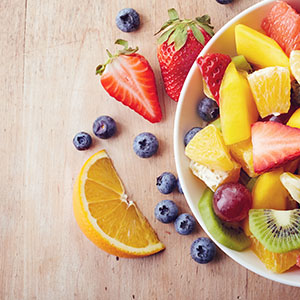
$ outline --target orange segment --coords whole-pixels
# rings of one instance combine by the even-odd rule
[[[122,184],[116,172],[111,163],[110,159],[107,157],[103,157],[103,158],[96,161],[89,169],[87,174],[88,178],[93,180],[107,187],[120,194],[124,193],[124,189]]]
[[[300,254],[300,250],[295,250],[285,253],[274,253],[267,250],[257,239],[252,236],[251,237],[252,243],[251,248],[254,252],[260,259],[265,265],[267,269],[277,273],[282,273],[286,271],[296,264],[297,260],[297,258]]]
[[[164,245],[160,242],[156,234],[146,219],[132,201],[128,201],[123,185],[114,168],[111,161],[104,149],[103,150],[89,158],[82,168],[74,187],[73,196],[73,202],[75,218],[79,226],[85,235],[95,244],[100,248],[109,253],[117,256],[126,257],[132,257],[147,256],[158,252],[164,249]]]
[[[292,74],[300,85],[300,50],[293,50],[290,55],[290,65]]]
[[[288,68],[282,67],[268,67],[254,72],[248,76],[248,80],[258,109],[259,113],[262,118],[272,114],[274,115],[278,115],[283,113],[287,113],[290,107],[290,92],[291,88],[290,73]]]

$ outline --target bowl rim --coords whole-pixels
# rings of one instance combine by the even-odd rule
[[[183,191],[185,195],[185,199],[198,222],[206,233],[216,244],[222,251],[232,259],[242,266],[251,271],[267,279],[287,285],[291,286],[300,287],[300,279],[299,283],[291,282],[287,279],[282,278],[278,278],[279,274],[266,270],[261,270],[254,267],[249,263],[241,260],[235,255],[235,251],[228,248],[222,245],[216,241],[206,229],[206,227],[202,220],[197,217],[198,209],[193,203],[193,201],[188,197],[187,188],[183,180],[182,169],[180,165],[180,158],[179,147],[182,146],[180,142],[181,138],[179,132],[179,121],[185,96],[191,79],[194,73],[197,69],[196,59],[187,76],[182,89],[177,106],[174,121],[174,125],[173,142],[175,162],[177,173],[182,186]],[[198,57],[204,55],[213,43],[231,26],[245,16],[257,9],[264,6],[277,1],[275,0],[264,0],[253,5],[239,13],[218,30],[217,32],[204,47],[198,56]]]

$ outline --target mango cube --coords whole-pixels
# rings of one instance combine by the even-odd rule
[[[272,66],[280,66],[289,68],[289,59],[279,45],[271,38],[245,25],[240,24],[235,26],[235,37],[237,53],[240,55],[244,55],[247,61],[258,66],[262,68]]]
[[[258,118],[258,114],[248,81],[240,72],[238,72],[233,62],[231,62],[228,66],[225,72],[220,89],[220,115],[222,131],[225,143],[227,145],[235,144],[250,138],[251,124],[255,122]]]
[[[289,194],[288,192],[281,182],[280,179],[281,174],[284,172],[283,168],[280,168],[273,171],[262,174],[257,180],[253,188],[252,193],[252,198],[253,202],[252,204],[252,208],[261,209],[272,209],[283,210],[287,209],[288,203]]]
[[[243,141],[236,144],[229,145],[230,153],[236,162],[237,161],[242,166],[243,170],[247,173],[249,177],[255,177],[259,175],[254,172],[253,161],[253,148],[252,144],[251,139],[250,139]]]

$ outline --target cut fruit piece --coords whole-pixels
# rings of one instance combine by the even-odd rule
[[[245,25],[240,24],[235,26],[235,37],[237,52],[240,55],[244,55],[247,61],[258,66],[262,68],[273,66],[280,66],[289,68],[289,60],[287,56],[277,43],[269,37]]]
[[[223,137],[226,145],[234,144],[246,140],[250,137],[250,132],[251,124],[257,120],[258,114],[247,79],[239,72],[237,70],[233,62],[231,62],[226,69],[222,82],[220,90],[220,117]]]
[[[233,161],[233,165],[234,165],[233,169],[231,171],[227,171],[217,170],[211,169],[204,165],[202,165],[194,161],[190,161],[190,168],[195,176],[199,178],[201,180],[213,191],[214,191],[221,185],[225,183],[234,182],[238,182],[240,174],[240,165]]]
[[[221,123],[220,118],[218,118],[212,122],[210,123],[213,125],[219,130],[220,130],[221,133]]]
[[[293,199],[299,203],[300,203],[300,176],[298,175],[293,174],[289,172],[284,172],[284,173],[280,175],[280,180],[283,185],[287,190]]]
[[[300,129],[291,127],[275,122],[267,121],[269,122],[256,122],[252,127],[253,160],[254,170],[257,173],[262,173],[272,168],[278,167],[291,160],[295,159],[300,156]]]
[[[252,200],[253,198],[252,208],[259,209],[272,209],[283,210],[287,209],[288,192],[282,184],[280,180],[280,177],[283,171],[282,167],[271,172],[267,172],[259,176],[253,188],[252,193]]]
[[[266,268],[276,273],[282,273],[288,270],[297,263],[297,258],[300,254],[300,250],[294,250],[289,252],[283,253],[275,253],[271,252],[264,247],[257,239],[252,236],[251,239],[252,241],[251,248],[254,252],[264,264],[265,264]]]
[[[244,56],[245,55],[239,55],[232,58],[233,63],[234,61],[235,66],[238,70],[242,70],[247,72],[251,72],[252,70],[252,68],[250,64],[249,64]]]
[[[300,50],[293,50],[290,55],[290,66],[292,74],[300,85]]]
[[[203,91],[205,95],[206,96],[211,99],[212,99],[217,102],[210,90],[207,85],[204,79],[202,79],[203,81]]]
[[[249,218],[250,230],[256,239],[268,250],[272,252],[279,253],[283,253],[294,250],[300,249],[300,209],[288,210],[289,211],[282,210],[260,209],[251,209],[249,212]]]
[[[102,150],[89,158],[82,168],[75,184],[73,194],[73,204],[76,221],[83,232],[93,243],[103,250],[111,254],[122,257],[134,257],[147,256],[158,252],[164,249],[164,245],[160,242],[156,234],[140,211],[132,201],[127,201],[127,197],[123,186],[105,150]]]
[[[241,251],[247,248],[251,245],[250,239],[244,234],[243,229],[236,224],[227,223],[220,220],[215,214],[213,210],[213,193],[210,189],[206,189],[203,194],[198,204],[199,211],[205,225],[208,231],[214,238],[217,241],[221,244],[229,248],[237,251]]]
[[[275,115],[279,115],[288,112],[290,107],[290,94],[291,86],[289,69],[282,67],[269,67],[254,72],[248,76],[248,80],[251,88],[259,114],[263,118],[271,114]]]
[[[285,172],[289,172],[294,173],[298,168],[300,161],[299,157],[298,159],[293,160],[287,163],[282,166]]]
[[[243,169],[250,177],[255,177],[259,175],[254,172],[253,161],[253,149],[251,141],[251,139],[247,139],[247,140],[234,144],[233,144],[229,146],[230,154],[232,155],[233,159],[237,161],[241,165]]]
[[[286,125],[290,126],[291,127],[300,128],[300,108],[298,108],[293,114],[288,121]]]
[[[231,171],[234,167],[231,157],[220,132],[214,125],[210,124],[197,133],[188,144],[185,150],[185,154],[192,160],[206,166],[211,169],[214,169],[224,171]]]
[[[277,1],[268,14],[263,20],[261,26],[269,36],[277,42],[285,52],[289,56],[292,50],[300,49],[300,15],[290,6],[286,2],[282,1]]]

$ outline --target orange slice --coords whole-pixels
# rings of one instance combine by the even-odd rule
[[[107,252],[114,255],[122,257],[134,257],[147,256],[159,252],[165,248],[146,219],[132,201],[128,201],[123,185],[114,168],[111,160],[104,149],[89,158],[82,168],[75,184],[73,195],[73,204],[76,221],[83,232],[95,245]]]
[[[297,258],[300,254],[300,250],[294,250],[289,252],[283,253],[275,253],[271,252],[264,247],[257,239],[252,236],[251,237],[252,243],[251,248],[254,252],[260,259],[265,265],[267,269],[277,273],[282,273],[286,271],[296,264],[297,260]]]
[[[290,92],[291,88],[290,73],[288,68],[282,67],[268,67],[254,72],[248,76],[248,80],[260,115],[263,118],[267,116],[272,114],[277,115],[288,112],[290,107]]]
[[[290,65],[292,74],[300,85],[300,50],[293,50],[290,55]]]

